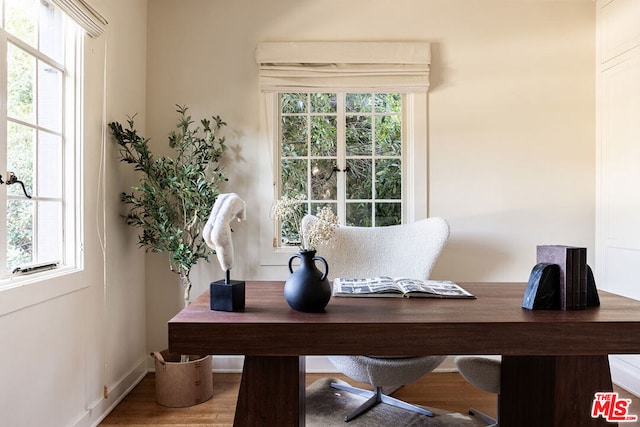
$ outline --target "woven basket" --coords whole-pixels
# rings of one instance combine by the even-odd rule
[[[155,361],[155,376],[156,400],[158,404],[168,407],[186,407],[202,403],[210,399],[213,394],[213,383],[212,360],[211,356],[189,356],[189,362],[180,362],[181,355],[171,353],[167,350],[151,353]]]

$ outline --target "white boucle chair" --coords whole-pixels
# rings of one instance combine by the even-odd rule
[[[325,258],[329,266],[329,278],[359,278],[384,276],[427,279],[448,239],[449,227],[445,219],[433,217],[408,224],[380,227],[359,227],[343,226],[336,229],[335,238],[326,245],[318,247],[318,255]],[[412,356],[380,357],[364,356],[329,356],[330,361],[342,372],[355,380],[373,385],[375,390],[367,390],[335,384],[331,386],[370,398],[363,405],[345,417],[345,421],[350,421],[381,402],[427,415],[432,416],[431,412],[421,407],[407,403],[389,396],[400,387],[415,381],[440,365],[446,356]],[[303,220],[303,224],[317,220],[312,216],[308,216]],[[394,387],[383,393],[383,387]]]
[[[499,395],[500,391],[500,380],[501,360],[501,356],[457,356],[454,360],[454,364],[462,376],[471,384],[485,391]],[[498,427],[498,421],[483,413],[470,407],[469,414],[473,415],[487,423],[489,427]]]

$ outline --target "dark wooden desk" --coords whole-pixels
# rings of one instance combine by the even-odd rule
[[[640,302],[601,292],[601,307],[578,311],[528,311],[520,308],[525,284],[462,284],[477,296],[477,300],[373,298],[332,298],[324,314],[299,313],[290,309],[283,297],[283,282],[247,282],[245,312],[210,312],[208,291],[169,321],[169,350],[185,354],[246,355],[234,425],[239,426],[273,425],[290,426],[304,425],[305,400],[304,391],[305,355],[356,354],[395,355],[401,354],[422,355],[503,354],[499,408],[500,425],[506,427],[556,427],[612,426],[602,418],[590,418],[591,405],[596,391],[612,391],[607,354],[640,354]]]

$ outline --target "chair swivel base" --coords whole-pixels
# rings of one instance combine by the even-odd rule
[[[433,417],[433,413],[430,411],[416,405],[413,405],[383,393],[382,387],[376,386],[374,391],[343,385],[335,383],[331,383],[331,387],[369,398],[366,402],[345,417],[345,422],[348,422],[356,418],[369,410],[379,403],[383,403],[400,408],[411,411],[431,417]],[[397,390],[400,387],[396,387],[387,393],[390,394]]]
[[[471,408],[470,408],[468,412],[470,416],[471,415],[474,416],[484,422],[487,423],[487,427],[497,427],[498,425],[497,420],[475,409]]]

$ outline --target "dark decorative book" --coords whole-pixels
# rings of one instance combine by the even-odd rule
[[[588,305],[588,294],[587,271],[588,267],[587,262],[586,248],[579,248],[578,252],[579,256],[578,271],[579,272],[578,283],[579,292],[578,305],[579,309],[585,309]]]
[[[587,279],[586,248],[572,246],[558,245],[541,245],[537,247],[537,263],[555,264],[559,266],[560,270],[559,277],[559,284],[560,310],[574,310],[585,309],[587,306]]]

